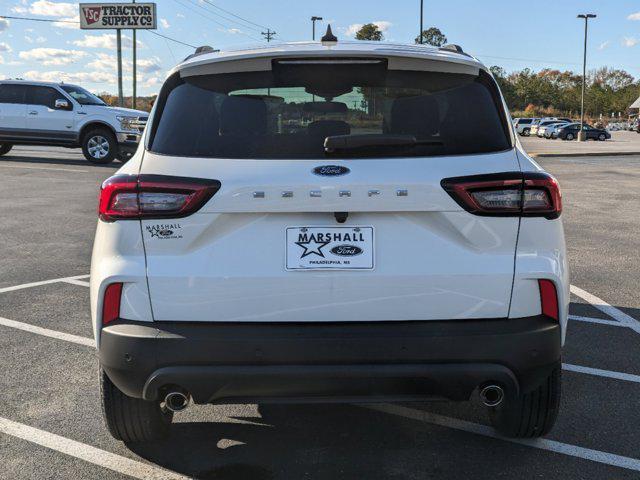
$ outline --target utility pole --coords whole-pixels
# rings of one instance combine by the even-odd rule
[[[578,135],[578,141],[586,141],[586,135],[584,129],[584,106],[585,98],[586,76],[586,69],[587,47],[588,25],[588,20],[593,18],[597,18],[595,14],[581,14],[576,17],[582,20],[583,18],[585,22],[584,33],[584,44],[583,67],[582,92],[581,97],[581,110],[580,131]]]
[[[269,29],[267,29],[267,32],[261,32],[262,35],[266,37],[267,42],[270,42],[272,38],[276,35],[276,32]]]
[[[119,28],[115,31],[117,31],[117,63],[118,85],[118,104],[120,107],[124,107],[123,97],[122,74],[122,54],[121,33],[121,29]]]
[[[136,29],[132,29],[133,50],[132,51],[132,75],[133,79],[132,92],[132,109],[136,109],[137,84],[137,70],[136,66],[137,62],[137,33]],[[132,0],[132,3],[135,3],[135,0]]]
[[[313,16],[311,17],[312,25],[312,40],[316,41],[315,40],[315,22],[317,21],[321,21],[324,19],[321,17],[317,16]]]
[[[422,44],[423,44],[423,6],[424,0],[420,0],[420,27],[419,39],[420,39],[419,43]]]

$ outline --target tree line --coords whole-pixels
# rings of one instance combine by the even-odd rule
[[[544,69],[537,72],[529,68],[508,73],[501,67],[493,65],[490,69],[499,84],[508,106],[514,117],[531,116],[566,116],[575,117],[579,116],[581,104],[582,75],[574,72],[549,69]],[[629,107],[640,95],[640,81],[636,81],[632,75],[623,70],[603,67],[589,72],[586,79],[585,100],[585,115],[592,119],[629,114]],[[422,32],[422,43],[419,35],[414,42],[440,47],[447,43],[447,38],[437,27],[432,27]],[[356,39],[380,41],[384,39],[384,34],[374,23],[367,23],[356,34]]]

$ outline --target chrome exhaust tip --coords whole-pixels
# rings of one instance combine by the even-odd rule
[[[168,393],[165,397],[164,402],[167,409],[173,412],[178,412],[184,410],[188,405],[190,400],[189,396],[182,392],[175,391]]]
[[[482,400],[483,404],[489,407],[495,407],[501,404],[504,398],[504,392],[503,388],[497,385],[487,385],[480,390],[480,399]]]

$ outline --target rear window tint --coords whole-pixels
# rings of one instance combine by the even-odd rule
[[[274,71],[212,75],[169,79],[160,95],[148,147],[156,153],[181,156],[236,158],[301,158],[347,157],[460,155],[501,151],[511,147],[506,118],[501,109],[498,92],[490,77],[429,72],[393,71],[361,65],[338,66],[296,65]],[[327,153],[324,147],[326,137],[345,136],[366,136],[366,145],[353,150]],[[415,137],[415,144],[379,147],[381,140],[390,136]]]

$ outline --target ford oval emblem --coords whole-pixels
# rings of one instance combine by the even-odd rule
[[[342,166],[334,165],[324,165],[313,168],[313,174],[321,176],[339,176],[344,175],[350,173],[350,169],[346,167]]]
[[[158,232],[159,235],[165,237],[172,235],[174,233],[172,230],[168,229],[163,229]]]
[[[363,253],[363,251],[360,247],[352,245],[342,244],[344,245],[339,245],[332,248],[330,252],[337,256],[350,257],[359,255]]]

